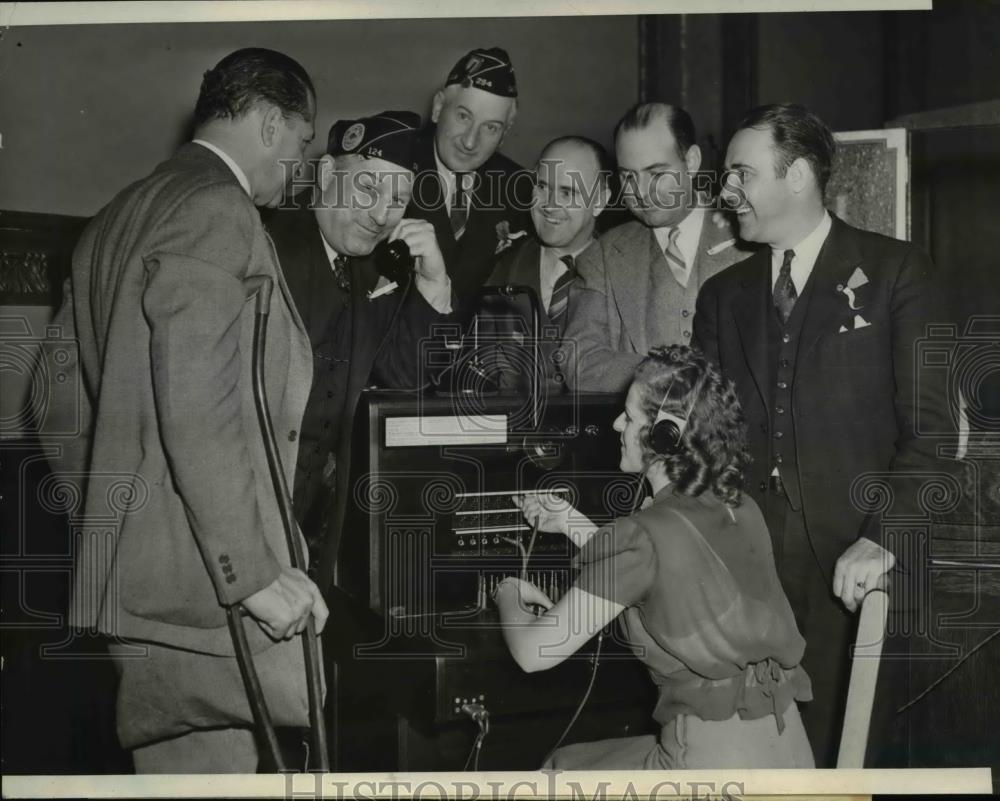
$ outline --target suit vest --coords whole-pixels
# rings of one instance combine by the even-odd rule
[[[317,529],[320,521],[314,518],[323,514],[322,489],[325,484],[333,492],[337,453],[348,386],[352,345],[352,313],[350,297],[337,286],[331,269],[322,273],[323,289],[319,296],[325,300],[319,309],[314,303],[303,316],[308,331],[318,330],[319,334],[311,343],[313,348],[313,380],[302,422],[293,503],[296,516],[308,539]],[[318,327],[312,315],[326,316],[324,323]],[[323,479],[332,458],[334,473]]]
[[[697,296],[702,282],[700,259],[696,257],[689,276],[687,286],[681,285],[673,275],[655,236],[650,228],[649,237],[651,241],[649,254],[650,264],[645,323],[647,348],[662,344],[673,344],[690,345]]]
[[[767,327],[768,357],[771,372],[769,402],[771,440],[770,445],[771,462],[769,472],[776,468],[783,484],[790,504],[796,511],[801,510],[801,494],[797,456],[797,445],[792,410],[792,395],[801,334],[814,283],[811,275],[796,302],[787,324],[782,324],[776,308],[771,304]]]

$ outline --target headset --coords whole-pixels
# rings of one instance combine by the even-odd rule
[[[676,378],[676,372],[665,392],[648,435],[650,448],[659,456],[672,456],[681,451],[681,439],[688,423],[689,418],[700,389],[700,385],[694,388],[688,410],[683,418],[665,410],[664,407]]]
[[[666,394],[658,410],[654,423],[649,430],[649,443],[652,450],[657,454],[663,456],[669,456],[677,454],[681,449],[681,439],[687,424],[687,420],[665,411],[662,407],[666,399]]]

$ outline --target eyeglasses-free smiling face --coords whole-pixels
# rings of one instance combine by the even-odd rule
[[[649,421],[642,407],[642,391],[638,383],[633,382],[628,392],[624,409],[613,423],[614,430],[619,432],[621,445],[620,450],[621,454],[619,467],[625,473],[641,473],[645,471],[647,466],[641,441],[641,435],[644,427],[648,425]]]
[[[587,147],[570,141],[551,145],[542,155],[536,168],[534,194],[531,215],[539,240],[548,247],[576,251],[592,239],[596,218],[606,205],[607,192],[600,180],[600,167],[594,155]]]
[[[480,89],[452,85],[437,93],[434,99],[431,118],[436,125],[435,143],[438,156],[445,166],[454,172],[470,172],[479,168],[498,148],[513,119],[515,100],[510,98],[498,96]]]
[[[724,202],[735,211],[742,239],[777,246],[785,242],[795,196],[788,183],[788,173],[781,177],[777,175],[777,154],[770,129],[744,128],[734,135],[727,150],[722,195]]]
[[[412,172],[384,159],[365,159],[355,156],[340,157],[335,160],[329,156],[324,156],[321,166],[322,203],[316,209],[317,220],[324,237],[337,253],[347,256],[364,256],[369,254],[379,242],[387,238],[402,218],[410,198],[413,179]]]

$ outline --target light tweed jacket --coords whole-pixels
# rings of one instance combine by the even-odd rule
[[[635,368],[653,345],[668,343],[651,342],[646,330],[647,306],[651,270],[668,269],[652,229],[634,220],[609,230],[576,261],[580,279],[571,290],[564,341],[567,350],[563,359],[569,384],[577,390],[619,392],[627,388]],[[722,270],[746,257],[750,253],[736,238],[727,219],[710,209],[705,216],[692,275],[700,284]],[[678,309],[664,308],[663,315],[679,314]],[[689,313],[693,316],[693,302]]]
[[[245,278],[267,275],[274,281],[266,343],[266,386],[283,469],[291,485],[297,450],[296,438],[310,386],[312,368],[309,341],[294,308],[256,208],[224,162],[202,146],[188,143],[147,177],[125,189],[91,221],[76,248],[64,302],[55,320],[65,336],[77,337],[78,350],[62,371],[72,392],[54,392],[40,422],[42,432],[66,431],[79,403],[80,435],[61,440],[49,435],[47,443],[63,445],[56,478],[83,489],[83,509],[70,510],[77,533],[76,585],[71,610],[72,624],[119,637],[149,641],[205,653],[233,654],[223,609],[273,582],[288,555],[252,396],[251,379],[253,304],[246,302]],[[273,645],[256,626],[247,627],[255,652]]]

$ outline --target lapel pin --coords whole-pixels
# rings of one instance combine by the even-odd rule
[[[734,245],[736,241],[734,237],[721,242],[706,250],[707,255],[712,256],[716,255],[721,252]]]

